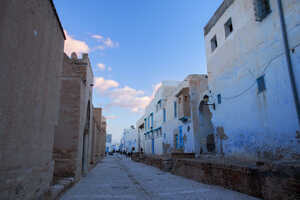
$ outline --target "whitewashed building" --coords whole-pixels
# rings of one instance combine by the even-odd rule
[[[137,152],[138,150],[138,134],[136,128],[133,126],[129,127],[131,128],[125,129],[124,129],[121,141],[122,147],[122,151],[130,152]],[[134,151],[133,150],[134,148]]]
[[[167,98],[166,105],[166,118],[162,126],[164,138],[163,143],[163,153],[179,152],[200,154],[200,152],[207,152],[207,143],[214,145],[214,141],[211,142],[206,138],[213,133],[213,130],[211,124],[205,123],[206,118],[204,112],[200,109],[201,102],[203,97],[203,93],[207,91],[207,75],[202,75],[194,74],[188,76],[174,88],[172,94]],[[210,150],[214,152],[214,149]]]
[[[208,88],[207,83],[207,75],[199,75],[195,74],[187,76],[183,82],[175,81],[164,81],[161,86],[157,91],[149,105],[148,105],[142,118],[138,120],[137,125],[138,133],[140,137],[140,146],[146,154],[157,154],[155,155],[169,154],[173,152],[192,153],[200,154],[200,152],[207,152],[207,138],[209,135],[213,135],[213,129],[211,125],[212,124],[204,123],[206,119],[200,107],[204,92],[206,92]],[[214,146],[214,140],[212,143]]]
[[[142,118],[138,122],[138,128],[141,128],[144,123],[144,128],[142,129],[144,132],[141,137],[142,144],[144,148],[143,149],[146,154],[154,154],[159,155],[163,154],[163,141],[164,139],[162,129],[163,124],[166,120],[167,112],[166,107],[167,99],[172,95],[174,90],[180,82],[177,81],[163,81],[160,87],[155,94],[154,97],[150,103],[145,109],[145,113]]]
[[[255,159],[267,159],[276,160],[284,158],[300,159],[299,106],[300,78],[300,0],[225,0],[208,23],[204,30],[205,34],[206,51],[207,59],[209,91],[207,91],[208,103],[215,104],[216,110],[210,108],[212,115],[211,121],[215,128],[219,152],[242,158]]]

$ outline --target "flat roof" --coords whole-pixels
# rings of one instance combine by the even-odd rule
[[[206,26],[204,28],[204,35],[206,36],[211,30],[218,21],[223,15],[225,12],[232,4],[235,0],[224,0],[222,3],[211,18],[210,19]]]
[[[65,41],[66,39],[66,38],[63,27],[60,20],[58,15],[57,12],[57,11],[53,2],[53,0],[50,0],[50,3],[54,12],[56,18],[58,22],[59,26],[64,38]]]

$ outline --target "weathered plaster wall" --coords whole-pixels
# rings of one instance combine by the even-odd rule
[[[54,129],[58,121],[59,99],[59,77],[62,69],[64,37],[52,6],[49,1],[29,0],[25,1],[20,0],[16,1],[6,0],[2,0],[0,8],[0,23],[1,27],[0,36],[0,57],[1,61],[0,72],[0,184],[0,199],[20,199],[24,200],[37,198],[45,192],[48,188],[52,179],[53,167],[52,152]]]
[[[277,4],[275,0],[270,0],[272,13],[265,18],[262,22],[256,22],[255,19],[252,1],[236,0],[227,10],[217,23],[205,37],[209,80],[209,86],[211,90],[210,98],[212,102],[217,103],[216,95],[222,94],[222,103],[216,105],[216,111],[212,111],[213,116],[212,119],[215,128],[219,127],[223,136],[223,146],[225,154],[251,158],[259,158],[275,160],[285,158],[299,159],[300,145],[295,136],[299,130],[299,126],[297,119],[284,52],[283,44],[280,29],[280,24]],[[300,14],[300,2],[296,0],[286,0],[282,1],[284,8],[293,63],[299,91],[300,81],[298,77],[300,74],[299,68]],[[266,91],[258,94],[256,80],[260,75],[265,75]],[[231,16],[233,27],[233,32],[225,39],[224,25]],[[210,40],[216,34],[218,41],[218,47],[213,53],[211,50]],[[240,13],[244,13],[242,18]]]

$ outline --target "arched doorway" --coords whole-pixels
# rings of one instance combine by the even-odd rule
[[[215,140],[214,131],[213,125],[211,121],[212,117],[212,113],[211,113],[209,105],[207,104],[208,98],[208,97],[206,94],[205,96],[201,102],[200,101],[199,110],[199,123],[200,127],[201,141],[206,141],[206,144],[203,144],[203,142],[200,146],[200,153],[214,153],[216,150]]]

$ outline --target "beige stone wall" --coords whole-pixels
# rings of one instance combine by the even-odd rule
[[[87,55],[83,55],[83,59],[78,59],[74,53],[71,58],[65,55],[64,60],[63,72],[61,79],[62,87],[60,93],[61,102],[59,124],[55,134],[54,150],[55,168],[55,177],[67,177],[72,176],[79,180],[80,176],[88,171],[88,163],[90,159],[93,133],[93,128],[92,92],[93,74],[91,70],[90,63]]]
[[[101,140],[103,140],[103,138],[101,138],[101,126],[102,112],[102,108],[93,108],[93,126],[92,145],[90,162],[91,167],[95,164],[102,158],[101,153]]]
[[[59,78],[61,71],[63,59],[63,54],[64,36],[50,1],[30,0],[1,0],[0,11],[0,54],[1,63],[0,70],[0,182],[0,199],[35,199],[43,194],[47,190],[52,178],[53,169],[52,152],[54,129],[58,121],[59,99]]]

